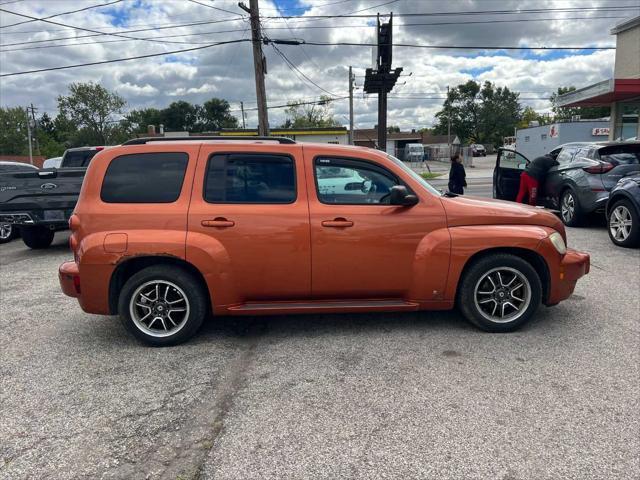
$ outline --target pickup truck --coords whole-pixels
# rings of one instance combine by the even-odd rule
[[[87,167],[95,154],[105,147],[81,147],[66,150],[59,168],[4,173],[0,173],[0,223],[7,224],[19,229],[24,243],[32,249],[47,248],[52,243],[55,232],[68,229],[68,221],[75,207]]]

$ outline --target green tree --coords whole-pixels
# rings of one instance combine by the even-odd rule
[[[390,125],[392,126],[388,126],[387,129],[388,133],[399,133],[400,131],[400,127],[398,126]]]
[[[147,133],[148,125],[154,125],[157,129],[160,124],[164,124],[163,111],[156,108],[143,108],[145,109],[133,110],[125,117],[131,131],[135,133]]]
[[[562,107],[558,106],[558,96],[577,90],[573,85],[568,87],[559,87],[555,93],[553,93],[549,99],[552,105],[552,111],[554,115],[554,121],[561,120],[568,120],[575,116],[579,116],[583,119],[590,119],[606,117],[610,115],[610,106],[578,107]]]
[[[173,131],[182,131],[193,132],[198,131],[198,126],[202,107],[190,103],[185,101],[178,101],[170,104],[166,109],[162,110],[162,118],[166,130]]]
[[[90,144],[108,144],[112,139],[112,135],[117,128],[118,121],[117,117],[121,115],[126,104],[125,100],[115,93],[110,92],[100,85],[91,82],[87,83],[73,83],[69,85],[69,96],[58,96],[58,107],[61,115],[67,118],[76,125],[82,133],[83,140]]]
[[[285,111],[286,119],[281,128],[287,128],[332,127],[340,125],[334,118],[330,105],[331,99],[324,95],[318,103],[306,104],[301,101],[288,103],[289,107]]]
[[[437,122],[433,130],[435,134],[447,134],[449,117],[451,121],[451,136],[457,135],[464,142],[491,143],[495,145],[500,144],[504,136],[512,135],[515,127],[520,118],[521,108],[518,100],[519,94],[511,91],[505,87],[496,87],[490,82],[485,82],[482,86],[476,82],[471,80],[466,83],[451,89],[443,105],[443,109],[435,114]]]
[[[26,110],[20,107],[10,107],[4,108],[0,107],[0,154],[9,155],[28,155],[27,115]]]
[[[225,128],[238,128],[238,119],[230,113],[230,105],[225,99],[213,98],[204,103],[200,111],[201,116],[199,128],[200,131],[216,131]]]

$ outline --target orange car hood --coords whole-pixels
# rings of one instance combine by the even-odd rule
[[[550,212],[541,208],[505,201],[466,196],[440,197],[446,212],[449,226],[480,225],[488,225],[523,224],[544,226],[554,228],[564,236],[564,227],[560,219]]]

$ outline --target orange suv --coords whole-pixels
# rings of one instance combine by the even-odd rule
[[[442,194],[396,158],[374,149],[324,144],[299,144],[285,138],[190,137],[138,139],[98,153],[88,168],[76,208],[69,222],[74,261],[62,264],[58,273],[63,292],[77,299],[85,312],[108,315],[119,314],[128,330],[139,339],[156,346],[179,344],[194,335],[207,315],[249,315],[303,313],[444,310],[457,306],[468,320],[486,331],[505,332],[518,328],[531,318],[541,303],[552,306],[571,295],[578,279],[589,271],[589,255],[566,249],[565,228],[559,219],[543,209],[494,200]]]

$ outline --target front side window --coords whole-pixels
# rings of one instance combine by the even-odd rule
[[[526,158],[516,151],[506,149],[501,151],[500,158],[500,168],[513,169],[524,170],[527,164]]]
[[[382,168],[364,161],[345,159],[317,158],[314,163],[315,174],[318,197],[322,203],[331,204],[389,204],[391,186],[400,184],[394,175]]]
[[[284,204],[293,203],[296,199],[296,178],[293,158],[284,155],[272,154],[252,154],[234,153],[232,154],[216,154],[211,156],[208,162],[205,181],[204,199],[210,203]]]
[[[151,153],[124,155],[114,158],[109,165],[105,174],[101,191],[101,199],[108,203],[171,203],[176,201],[180,195],[188,161],[187,153],[171,152],[169,153]]]

